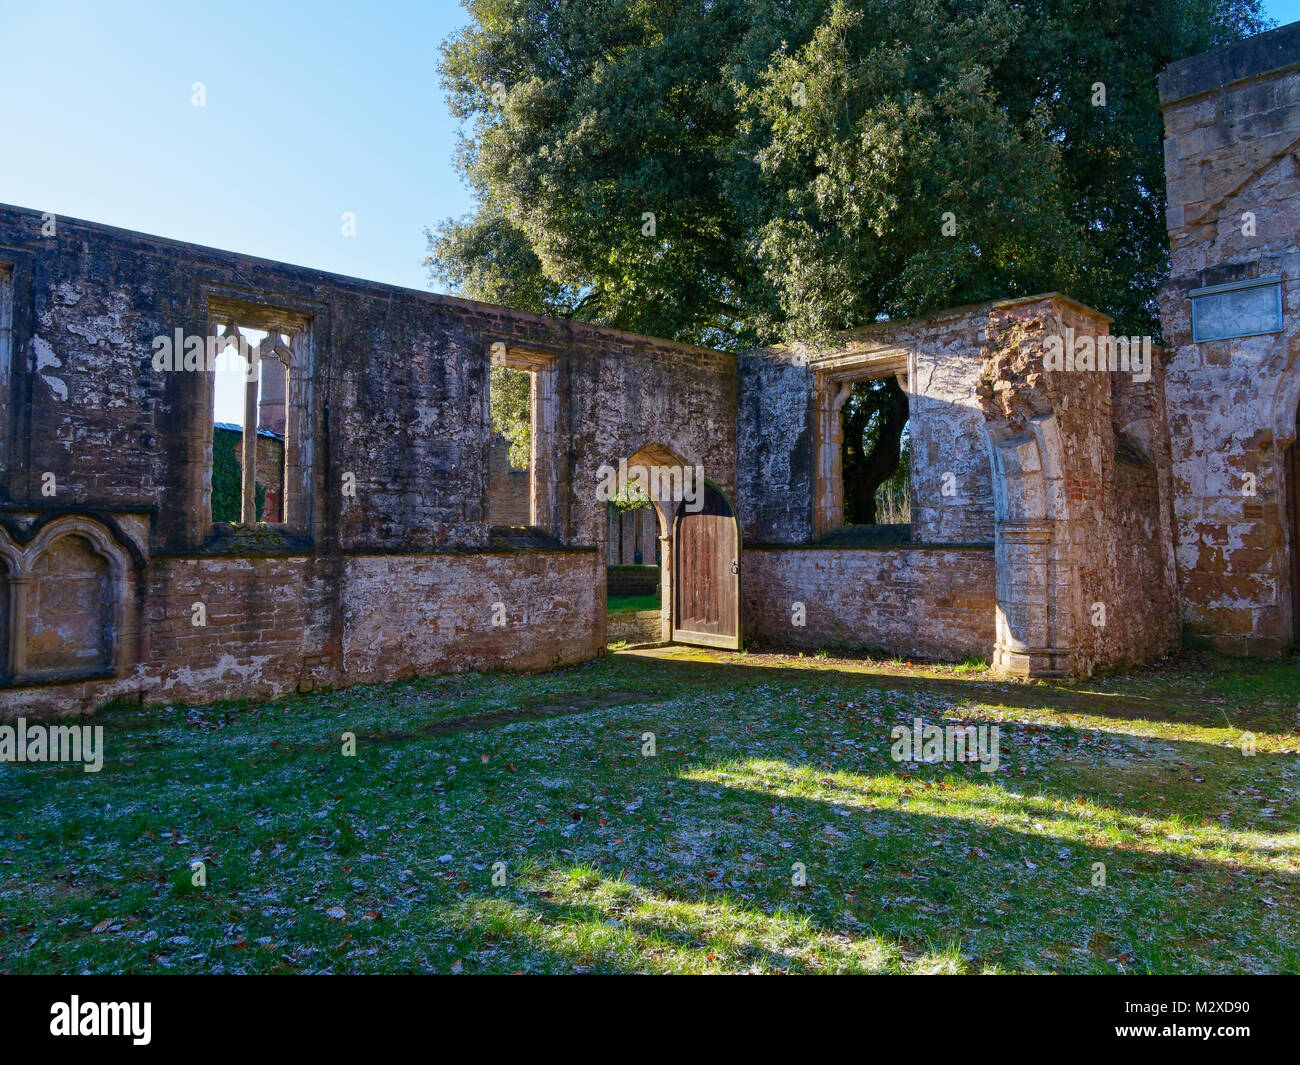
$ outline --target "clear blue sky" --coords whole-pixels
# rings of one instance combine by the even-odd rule
[[[471,200],[451,166],[456,125],[448,113],[437,75],[438,45],[468,17],[454,0],[390,3],[181,0],[0,0],[0,201],[389,283],[426,288],[424,227],[471,209]],[[356,237],[342,237],[340,215],[356,213]],[[191,106],[194,82],[206,85],[206,107]]]
[[[271,0],[66,2],[62,0],[0,0],[0,201],[390,283],[425,288],[423,228],[472,206],[451,165],[455,131],[437,77],[438,44],[467,17],[453,0],[354,3]],[[1265,11],[1280,24],[1300,20],[1300,0],[1266,0]],[[356,237],[342,236],[340,215],[356,214]],[[191,106],[194,82],[206,86],[206,107]]]

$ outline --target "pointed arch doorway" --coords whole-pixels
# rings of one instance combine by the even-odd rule
[[[662,490],[648,492],[659,525],[659,548],[661,617],[659,641],[738,650],[742,645],[740,566],[742,545],[736,511],[722,489],[701,475],[701,469],[661,443],[644,445],[621,464],[620,481],[645,476]],[[665,484],[677,486],[673,492],[662,491]]]

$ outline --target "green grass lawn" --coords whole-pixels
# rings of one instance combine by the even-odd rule
[[[1207,657],[1067,687],[989,683],[973,667],[668,649],[610,656],[588,666],[539,676],[463,675],[244,706],[106,711],[106,767],[92,775],[75,766],[0,764],[0,970],[8,972],[1037,972],[1300,972],[1299,675],[1295,663],[1242,663]],[[999,725],[1000,770],[984,774],[975,764],[893,762],[890,728],[913,721]],[[191,861],[206,863],[207,887],[192,886]],[[342,733],[356,733],[356,757],[341,755]],[[1256,734],[1256,755],[1241,753],[1242,731]],[[655,754],[643,754],[644,733],[654,733]]]
[[[659,610],[661,606],[659,595],[638,596],[608,597],[607,602],[607,613],[614,613]]]

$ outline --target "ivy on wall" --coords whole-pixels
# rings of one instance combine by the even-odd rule
[[[212,521],[236,524],[240,522],[242,482],[242,466],[238,457],[242,443],[242,432],[215,427],[213,439],[212,486],[211,502]],[[255,485],[256,516],[259,521],[263,518],[266,495],[266,486],[260,482]]]

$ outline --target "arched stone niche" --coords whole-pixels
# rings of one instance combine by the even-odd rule
[[[4,604],[0,611],[0,635],[5,653],[5,675],[8,684],[112,675],[126,664],[135,622],[130,591],[132,561],[107,528],[90,517],[69,515],[44,524],[26,545],[16,543],[0,528],[0,557],[4,565]]]

